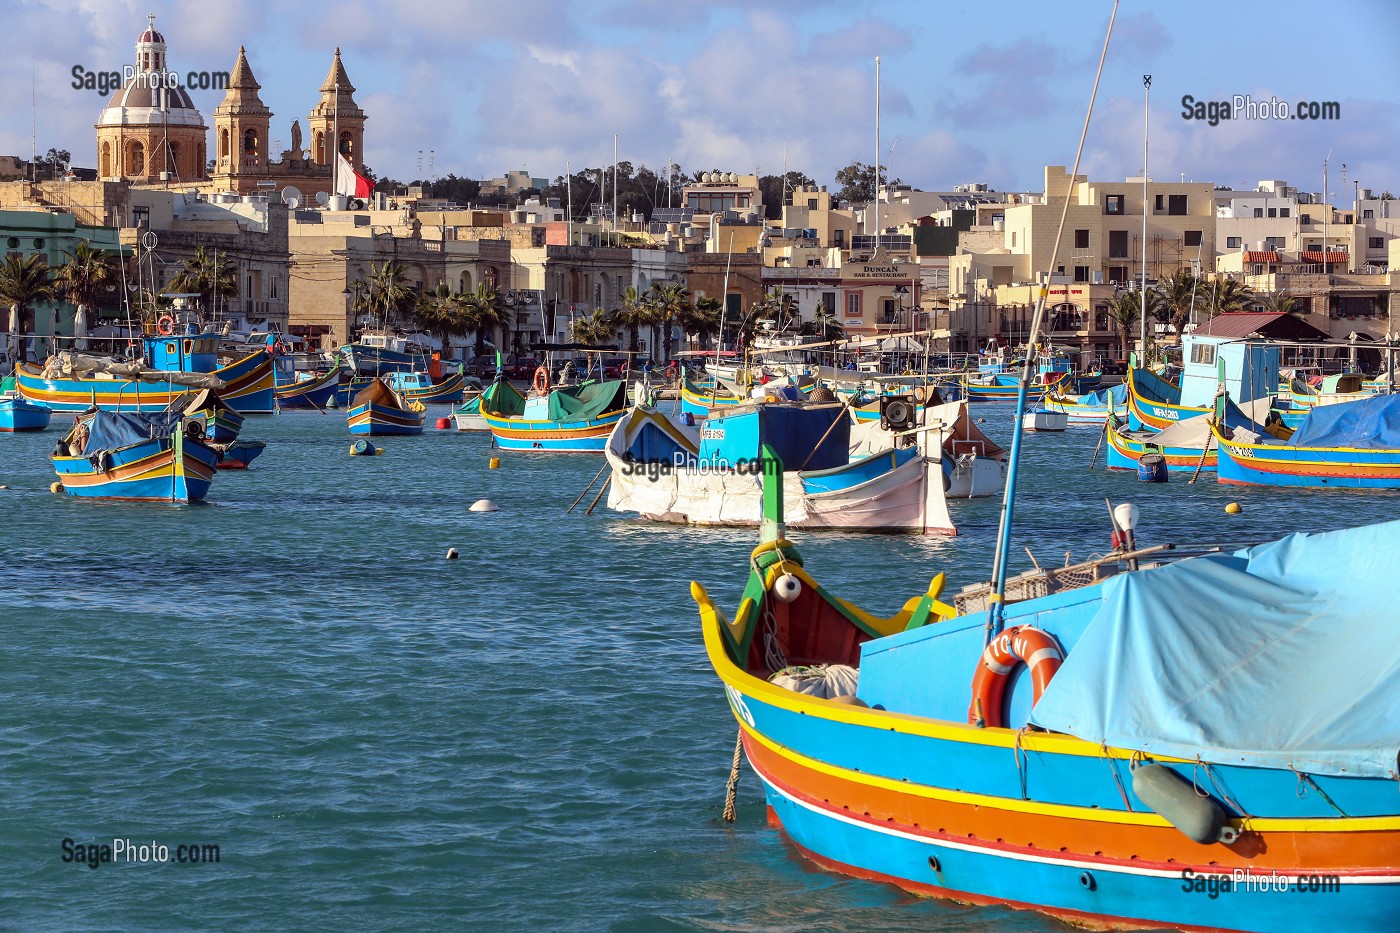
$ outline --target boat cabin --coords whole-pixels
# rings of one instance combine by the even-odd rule
[[[144,337],[146,355],[152,369],[167,372],[185,372],[208,373],[218,369],[218,348],[220,335],[212,333],[191,334],[187,333],[167,336]]]
[[[431,378],[428,374],[415,372],[397,372],[386,374],[390,387],[397,392],[428,390],[434,387]]]
[[[805,403],[780,402],[738,406],[735,412],[710,416],[700,431],[699,460],[719,469],[735,469],[741,464],[758,464],[762,445],[770,445],[782,461],[786,469],[808,471],[831,469],[846,465],[849,459],[850,420],[844,405],[837,403]]]
[[[1238,404],[1269,397],[1277,395],[1280,365],[1280,346],[1265,341],[1189,333],[1182,337],[1183,372],[1180,383],[1181,388],[1180,405],[1189,407],[1211,408],[1223,377],[1230,399]]]

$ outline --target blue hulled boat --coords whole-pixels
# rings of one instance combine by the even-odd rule
[[[520,400],[519,394],[499,393],[483,394],[479,410],[500,449],[545,452],[603,452],[612,429],[628,410],[628,385],[622,379],[551,389],[548,394]]]
[[[214,476],[219,453],[204,441],[204,424],[198,419],[184,419],[177,413],[112,412],[96,410],[79,415],[69,433],[59,443],[51,459],[64,492],[76,497],[149,501],[194,502],[204,499]]]
[[[427,409],[420,403],[405,401],[387,385],[383,379],[378,378],[373,380],[351,400],[347,416],[349,430],[352,435],[363,436],[416,435],[423,432]]]
[[[16,392],[7,392],[0,395],[0,432],[7,433],[45,430],[50,423],[52,412],[48,406],[30,401]]]

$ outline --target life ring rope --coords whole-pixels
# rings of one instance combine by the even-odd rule
[[[157,329],[159,334],[163,336],[170,336],[174,334],[175,322],[174,318],[169,315],[162,315],[157,322]]]
[[[550,374],[547,366],[541,365],[536,369],[533,379],[533,387],[537,394],[542,395],[547,394],[550,388]]]

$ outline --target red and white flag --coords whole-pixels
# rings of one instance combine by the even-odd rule
[[[335,194],[355,198],[364,199],[368,198],[373,188],[373,182],[355,172],[351,163],[344,155],[337,153],[338,168]]]

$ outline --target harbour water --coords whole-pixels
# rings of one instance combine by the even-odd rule
[[[0,656],[0,928],[173,930],[443,927],[479,930],[750,931],[1060,930],[1061,925],[1034,914],[929,901],[815,869],[766,823],[756,777],[744,770],[736,825],[719,821],[736,728],[705,659],[687,583],[698,578],[732,611],[755,538],[751,532],[647,525],[607,512],[563,514],[603,462],[588,455],[502,455],[502,468],[488,471],[489,436],[442,431],[383,441],[384,456],[351,458],[343,412],[250,417],[244,435],[270,444],[249,472],[220,472],[205,506],[89,502],[50,494],[48,454],[67,417],[42,434],[0,437],[0,510],[7,534],[0,586],[5,651]],[[1028,436],[1011,566],[1080,559],[1110,546],[1105,496],[1141,506],[1140,542],[1253,541],[1397,517],[1397,495],[1234,489],[1176,474],[1163,486],[1088,468],[1097,428]],[[943,569],[954,588],[987,575],[1000,500],[954,502],[957,539],[797,534],[809,570],[837,593],[879,612],[893,611]],[[83,845],[120,839],[169,847],[170,864],[64,862],[64,838]],[[977,406],[995,440],[1010,435],[1010,405]],[[179,844],[218,845],[218,863],[176,864]],[[500,513],[468,513],[476,498],[493,498]]]

